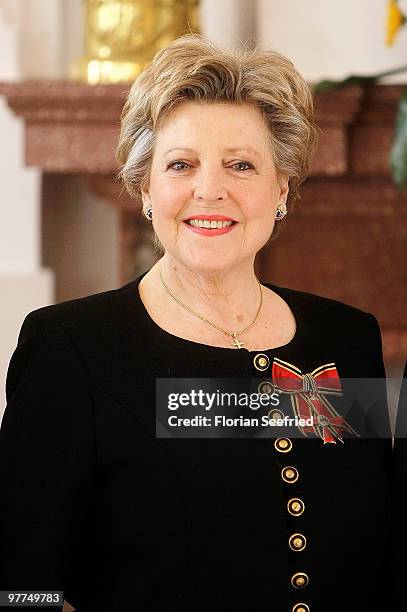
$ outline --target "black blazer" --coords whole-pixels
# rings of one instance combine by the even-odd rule
[[[79,612],[196,612],[205,610],[326,612],[388,610],[391,594],[388,576],[390,508],[389,475],[391,456],[391,439],[345,438],[344,443],[324,444],[320,438],[292,439],[292,448],[282,453],[271,439],[157,439],[155,433],[155,377],[250,377],[270,381],[270,368],[276,358],[295,366],[304,374],[333,362],[340,377],[384,378],[380,331],[375,316],[337,301],[265,283],[289,304],[297,321],[297,332],[289,344],[265,351],[267,369],[257,370],[258,352],[207,346],[179,338],[161,329],[147,314],[137,288],[142,275],[122,288],[35,310],[25,318],[7,376],[7,406],[0,433],[1,548],[0,589],[58,589]],[[293,517],[286,508],[291,498],[299,498],[305,505],[304,513]],[[291,550],[288,539],[297,532],[306,540],[304,550]],[[287,482],[282,473],[285,468],[294,467],[295,482]],[[387,420],[386,400],[376,410]],[[298,583],[293,587],[297,573],[306,574]]]

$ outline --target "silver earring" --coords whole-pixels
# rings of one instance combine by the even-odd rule
[[[285,204],[281,205],[280,204],[276,210],[275,217],[276,220],[280,220],[284,218],[285,217],[287,213],[287,209],[283,209],[283,205],[285,208]]]
[[[151,206],[150,206],[143,210],[143,212],[146,218],[150,221],[152,220],[153,214],[153,210]]]

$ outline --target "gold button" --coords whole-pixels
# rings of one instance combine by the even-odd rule
[[[287,508],[289,513],[294,516],[299,516],[304,512],[305,506],[304,502],[300,499],[298,498],[292,498],[288,501],[287,506]]]
[[[277,438],[274,443],[275,449],[279,452],[286,453],[292,450],[292,443],[290,439],[286,438]]]
[[[303,603],[298,603],[294,605],[292,609],[292,612],[310,612],[310,608],[307,604]]]
[[[259,371],[263,371],[267,369],[269,365],[270,361],[268,356],[264,354],[260,353],[255,356],[253,361],[255,366]]]
[[[284,415],[282,411],[273,408],[272,410],[271,408],[267,415],[270,419],[274,419],[275,420],[284,418]]]
[[[287,483],[293,483],[297,481],[299,477],[298,471],[295,467],[291,466],[286,466],[288,467],[284,467],[281,471],[281,476],[283,480]]]
[[[308,604],[295,604],[293,607],[293,608],[292,612],[311,612],[311,610],[309,606],[306,605]]]
[[[274,385],[268,381],[262,381],[258,386],[258,392],[261,394],[272,394],[274,391]]]
[[[306,540],[305,536],[299,533],[295,533],[290,536],[289,541],[289,545],[292,550],[298,552],[304,550],[306,546]]]
[[[291,578],[291,582],[292,586],[296,588],[301,589],[307,586],[309,582],[309,578],[307,574],[303,572],[296,572]]]

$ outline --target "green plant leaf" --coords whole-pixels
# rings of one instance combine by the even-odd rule
[[[341,80],[322,80],[314,85],[313,89],[315,93],[323,93],[333,91],[345,86],[354,84],[365,85],[373,83],[385,77],[403,73],[407,71],[407,65],[404,65],[372,75],[351,75]]]
[[[348,85],[358,84],[361,85],[369,84],[374,82],[380,77],[377,75],[369,76],[355,75],[351,75],[340,81],[332,80],[323,80],[317,83],[313,88],[315,93],[325,93],[339,89]]]
[[[407,90],[406,90],[399,102],[397,115],[396,119],[392,146],[389,157],[389,163],[394,182],[399,189],[400,190],[404,189],[407,181]]]

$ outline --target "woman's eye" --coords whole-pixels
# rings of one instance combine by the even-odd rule
[[[190,168],[190,164],[181,160],[177,160],[170,162],[167,166],[167,170],[170,169],[179,172]],[[253,170],[253,165],[248,162],[241,161],[233,164],[231,167],[236,169],[242,172],[242,171]]]
[[[178,171],[186,169],[190,165],[185,162],[181,161],[177,160],[179,161],[170,162],[167,167],[167,169],[172,169]]]
[[[237,168],[238,170],[243,171],[251,169],[253,169],[253,165],[248,162],[244,162],[242,161],[234,164],[233,163],[233,167]]]

